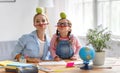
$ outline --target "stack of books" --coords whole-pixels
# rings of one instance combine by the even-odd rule
[[[0,61],[0,66],[3,66],[4,67],[6,72],[12,72],[17,73],[18,72],[18,68],[21,67],[29,67],[34,65],[32,64],[30,64],[17,62],[7,60],[5,61]]]

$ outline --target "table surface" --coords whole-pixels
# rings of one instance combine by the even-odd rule
[[[120,58],[106,58],[105,64],[104,65],[99,67],[95,67],[91,70],[84,70],[80,69],[80,66],[84,66],[82,65],[75,65],[74,67],[66,68],[66,66],[64,65],[48,65],[50,66],[46,65],[45,65],[41,67],[48,68],[54,70],[54,71],[48,73],[119,73],[120,73]],[[5,69],[4,68],[0,68],[0,73],[11,73],[9,72],[5,72]],[[46,72],[39,70],[39,73],[46,73],[48,72]],[[67,60],[66,62],[68,62]],[[92,67],[92,64],[91,65]]]

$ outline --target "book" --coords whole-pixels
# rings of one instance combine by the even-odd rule
[[[13,72],[18,73],[20,67],[20,70],[25,71],[26,70],[30,71],[29,70],[35,69],[33,68],[33,64],[24,63],[18,62],[14,62],[7,64],[5,67],[6,72]],[[28,71],[28,73],[29,73],[29,72]]]
[[[33,66],[33,64],[24,63],[11,61],[7,60],[3,61],[0,61],[0,66],[4,67],[6,72],[12,72],[17,73],[18,69],[18,67],[24,67],[28,68]]]
[[[6,60],[4,61],[0,61],[0,66],[6,66],[8,64],[12,63],[14,61]]]
[[[11,66],[22,67],[29,66],[33,66],[33,64],[24,63],[11,61],[7,60],[3,61],[0,61],[0,66]]]
[[[24,63],[18,62],[13,62],[8,64],[7,65],[7,66],[11,66],[22,67],[33,66],[33,64]]]

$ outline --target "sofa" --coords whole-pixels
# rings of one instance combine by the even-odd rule
[[[13,60],[13,58],[11,54],[14,49],[16,44],[17,44],[17,40],[12,40],[14,41],[0,41],[0,61],[3,60]],[[111,49],[106,50],[106,56],[109,57],[120,57],[120,48],[119,50],[120,45],[120,41],[116,40],[118,41],[115,40],[113,40],[110,42],[111,48]],[[86,43],[86,38],[82,37],[79,37],[81,45],[84,46],[85,46],[87,42]]]
[[[11,53],[14,49],[17,42],[17,40],[12,40],[14,41],[0,41],[0,61],[3,60],[13,60],[13,58],[11,54]]]

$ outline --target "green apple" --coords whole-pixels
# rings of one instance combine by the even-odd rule
[[[62,19],[66,19],[66,15],[63,11],[62,13],[61,11],[60,16]]]
[[[39,14],[42,14],[42,9],[40,8],[36,8],[36,12]]]

